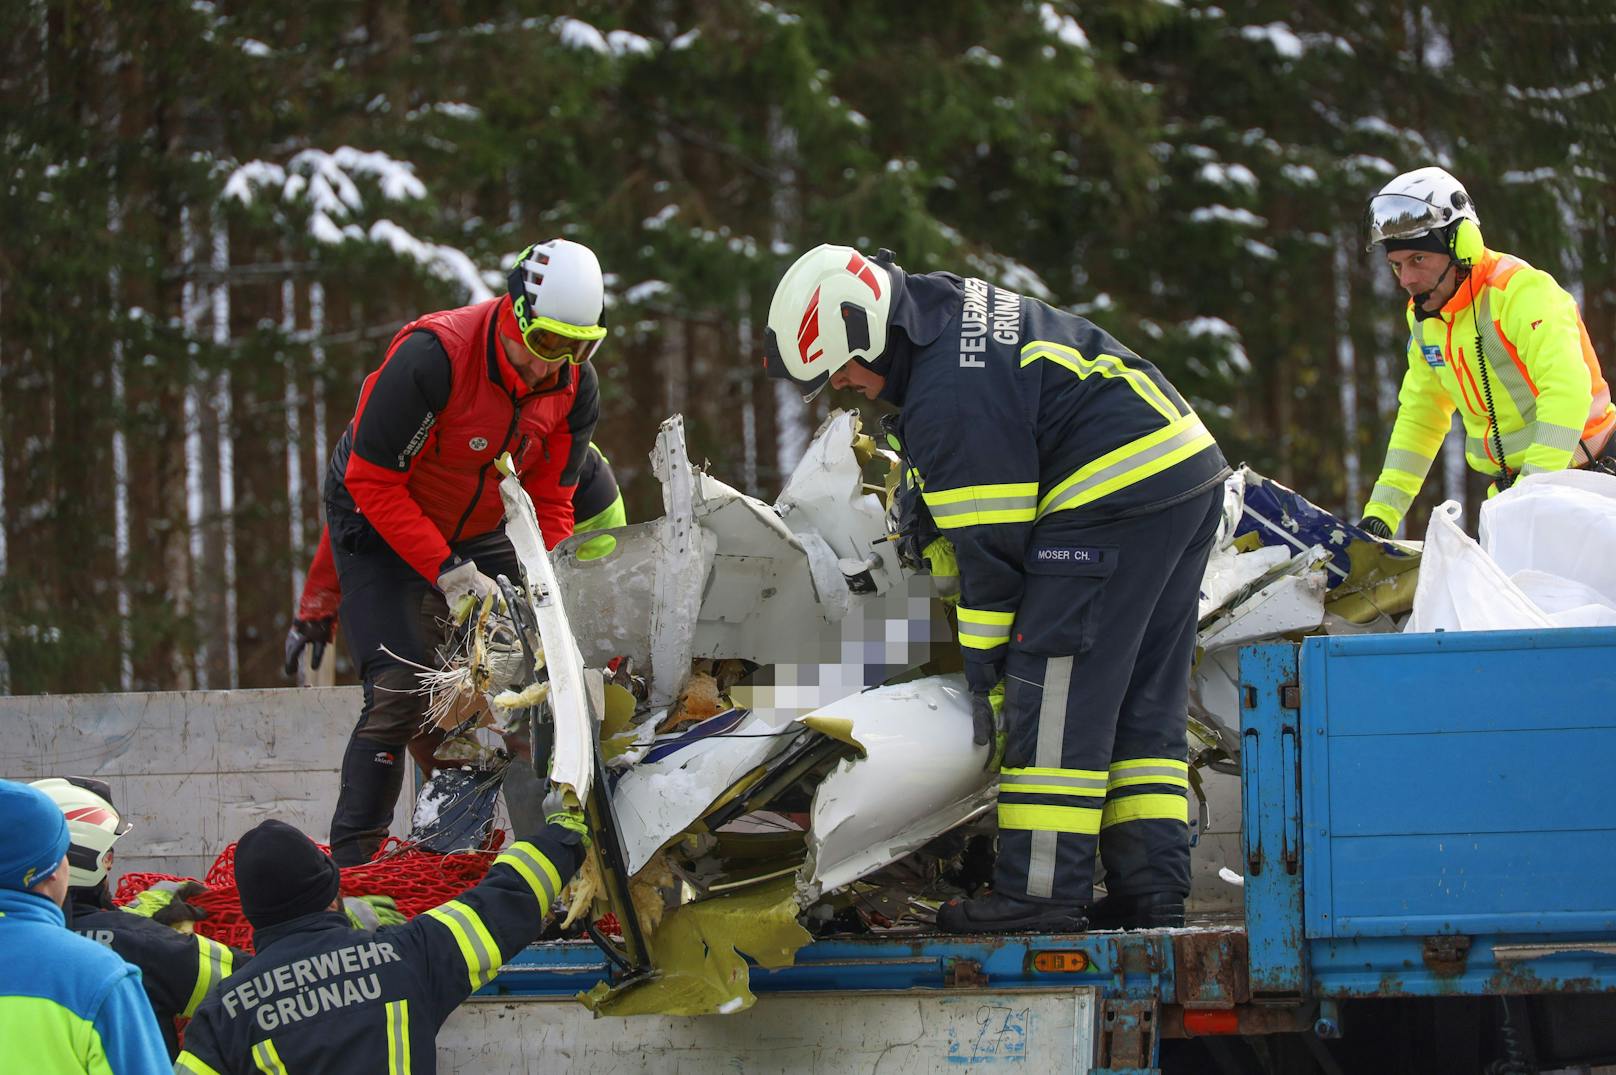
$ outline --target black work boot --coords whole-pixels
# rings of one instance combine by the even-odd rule
[[[352,866],[368,862],[386,838],[401,788],[408,757],[405,747],[356,737],[350,740],[344,755],[339,793],[331,824],[331,856],[338,866]]]
[[[939,930],[951,933],[1019,932],[1084,932],[1089,926],[1082,906],[1045,903],[1020,899],[1008,894],[995,892],[983,897],[951,900],[939,909],[936,920]]]
[[[1108,895],[1094,904],[1089,913],[1092,928],[1098,930],[1133,930],[1182,927],[1184,923],[1184,899],[1175,893],[1157,892],[1134,895]]]

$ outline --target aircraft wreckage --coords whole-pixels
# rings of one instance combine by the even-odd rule
[[[773,506],[739,492],[689,462],[681,417],[662,423],[652,458],[665,506],[661,518],[616,530],[610,555],[579,559],[583,536],[546,553],[531,503],[515,479],[502,482],[508,529],[526,578],[502,581],[503,601],[489,600],[460,633],[447,671],[426,676],[440,724],[531,736],[533,756],[588,812],[595,836],[590,857],[563,901],[615,964],[615,981],[580,997],[599,1014],[732,1012],[751,1005],[746,957],[764,966],[782,966],[821,933],[927,930],[938,904],[989,881],[996,784],[987,747],[973,745],[970,706],[948,612],[925,573],[900,564],[889,502],[899,459],[861,432],[857,414],[843,411],[827,419]],[[1224,522],[1203,585],[1190,714],[1195,885],[1190,909],[1236,905],[1238,831],[1216,832],[1215,813],[1238,827],[1238,647],[1252,642],[1323,632],[1390,631],[1410,608],[1419,558],[1415,546],[1378,540],[1244,468],[1227,482]]]

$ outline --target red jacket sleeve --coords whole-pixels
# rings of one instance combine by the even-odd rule
[[[340,601],[340,585],[335,567],[328,529],[323,527],[316,552],[308,570],[297,612],[297,619],[307,621],[327,620],[337,617]]]
[[[443,536],[408,491],[407,484],[415,459],[436,437],[435,420],[447,404],[451,385],[451,365],[441,343],[429,332],[417,331],[402,341],[379,370],[367,379],[354,420],[352,447],[343,480],[357,508],[392,549],[426,579],[434,583],[451,551]]]

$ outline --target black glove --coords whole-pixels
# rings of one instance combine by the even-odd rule
[[[195,923],[208,917],[208,910],[188,901],[207,891],[206,885],[191,879],[180,881],[161,881],[138,894],[133,901],[121,908],[127,912],[149,918],[156,922],[184,932],[187,923]]]
[[[310,660],[311,668],[319,668],[326,646],[332,641],[336,620],[332,618],[315,620],[295,620],[285,640],[283,672],[289,677],[296,675],[299,658],[305,646],[312,644]]]
[[[1380,517],[1366,517],[1357,524],[1361,530],[1383,540],[1389,540],[1392,536],[1392,530]]]
[[[992,743],[998,730],[998,718],[987,692],[972,692],[973,743],[980,746]]]

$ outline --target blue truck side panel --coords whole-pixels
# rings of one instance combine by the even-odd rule
[[[1616,775],[1616,710],[1603,701],[1616,694],[1616,629],[1333,637],[1247,648],[1241,660],[1243,861],[1246,927],[1051,936],[835,938],[808,945],[789,968],[751,970],[754,992],[925,990],[988,985],[1000,990],[1092,987],[1107,1001],[1242,1011],[1241,1033],[1252,1013],[1320,1010],[1320,1027],[1340,998],[1616,992]],[[535,946],[517,956],[484,992],[565,997],[607,978],[609,969],[593,946],[576,942]],[[1046,970],[1039,956],[1062,953],[1066,969]]]
[[[1616,820],[1608,807],[1611,761],[1616,758],[1616,710],[1599,703],[1616,689],[1616,629],[1327,637],[1306,640],[1297,660],[1293,646],[1253,647],[1242,658],[1246,748],[1244,780],[1256,786],[1258,827],[1249,827],[1247,908],[1254,994],[1289,991],[1323,996],[1473,993],[1603,989],[1616,987],[1616,960],[1598,953],[1616,939]],[[1301,917],[1288,878],[1251,877],[1252,861],[1266,863],[1276,848],[1269,829],[1277,788],[1271,755],[1276,748],[1285,764],[1291,728],[1299,731]]]

